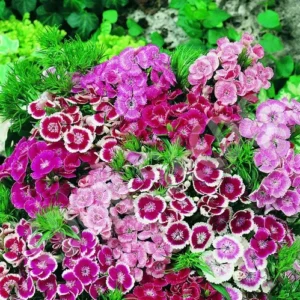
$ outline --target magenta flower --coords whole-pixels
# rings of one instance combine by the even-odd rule
[[[161,287],[156,285],[153,283],[145,283],[145,284],[138,286],[135,287],[133,291],[133,295],[132,296],[128,296],[130,300],[131,299],[149,300],[153,299],[154,300],[165,300],[166,298],[166,296],[164,290],[163,292]]]
[[[228,202],[227,198],[226,198],[220,194],[214,194],[216,195],[208,196],[203,196],[200,202],[198,202],[198,206],[200,209],[200,213],[203,215],[208,217],[212,215],[219,215],[223,213],[224,211],[228,206]]]
[[[81,282],[75,275],[73,271],[69,270],[65,270],[62,274],[62,278],[66,281],[65,282],[64,284],[59,284],[58,289],[58,293],[61,295],[70,293],[70,292],[74,294],[75,296],[76,297],[82,293],[84,288],[83,284]]]
[[[45,253],[41,253],[38,257],[31,257],[29,260],[28,265],[30,269],[30,275],[39,279],[44,280],[48,278],[57,268],[57,263],[55,259],[51,254],[44,252]]]
[[[206,183],[206,185],[210,186],[214,186],[219,185],[221,179],[223,175],[223,171],[222,171],[218,169],[219,164],[217,160],[209,157],[206,157],[200,156],[195,163],[195,165],[194,174],[197,179],[202,181]]]
[[[114,263],[114,261],[113,252],[111,248],[107,246],[102,246],[97,255],[97,256],[99,263],[100,272],[102,273],[106,273],[109,267],[113,265]]]
[[[194,224],[192,228],[192,232],[190,238],[190,243],[191,251],[194,252],[203,252],[206,248],[210,247],[211,244],[214,238],[214,233],[211,225],[201,222],[197,222],[199,223]]]
[[[165,201],[162,197],[158,196],[154,196],[149,194],[142,194],[135,200],[134,204],[136,216],[138,220],[142,223],[147,224],[156,222],[159,218],[160,214],[166,209],[166,205]]]
[[[264,219],[264,227],[269,230],[271,239],[272,239],[278,242],[281,242],[284,238],[286,234],[286,230],[283,224],[278,221],[275,217],[271,215],[267,215]]]
[[[237,90],[236,85],[232,82],[227,81],[223,81],[219,80],[215,85],[215,90],[214,92],[217,99],[218,100],[223,104],[226,105],[230,105],[234,104],[237,100]]]
[[[190,136],[189,144],[191,149],[194,156],[195,157],[197,157],[201,155],[210,156],[212,153],[212,144],[215,139],[215,137],[211,135],[207,134],[204,134],[203,137],[198,137],[198,135],[196,140],[194,140],[194,136]]]
[[[21,279],[20,275],[16,274],[8,274],[3,277],[0,277],[0,295],[1,299],[9,299],[12,294],[14,290],[17,290],[17,288],[21,280]]]
[[[90,285],[89,292],[90,296],[95,300],[99,299],[99,296],[105,293],[108,289],[106,283],[106,276],[105,278],[104,276],[97,279]]]
[[[216,193],[218,187],[216,186],[208,186],[204,181],[198,180],[194,178],[193,179],[193,186],[196,192],[197,192],[202,195],[212,195]]]
[[[24,240],[20,238],[17,234],[12,233],[5,236],[4,241],[5,253],[4,251],[3,257],[7,262],[15,266],[18,266],[24,258],[23,256],[23,252],[26,248],[26,244]]]
[[[128,183],[128,187],[130,192],[134,192],[138,190],[142,192],[150,190],[155,182],[157,182],[159,178],[159,171],[153,167],[151,166],[147,166],[142,168],[141,167],[140,174],[141,172],[141,177],[131,179]]]
[[[39,179],[50,173],[53,169],[57,169],[61,167],[62,163],[62,162],[60,158],[56,156],[55,152],[50,150],[46,150],[44,151],[43,151],[34,158],[31,164],[31,168],[33,172],[31,175],[34,179]]]
[[[232,176],[228,174],[224,174],[222,181],[219,188],[220,193],[228,199],[228,200],[232,202],[236,202],[240,196],[242,196],[245,190],[245,186],[241,177],[237,175]]]
[[[101,159],[102,160],[106,162],[111,162],[112,158],[113,159],[115,152],[118,148],[117,144],[117,140],[113,138],[109,137],[108,137],[100,141],[99,147],[100,145],[102,148],[99,155]],[[108,174],[111,175],[111,173]]]
[[[250,292],[257,291],[262,283],[264,282],[266,278],[265,277],[266,275],[264,271],[260,270],[253,271],[247,270],[246,265],[241,265],[243,266],[240,266],[238,271],[237,271],[233,274],[233,278],[236,285],[240,288],[248,292]]]
[[[191,236],[191,231],[188,224],[187,223],[183,221],[179,221],[179,222],[169,224],[165,229],[165,236],[166,242],[170,244],[173,249],[183,249],[189,242],[190,234]]]
[[[254,202],[257,202],[257,206],[260,208],[265,206],[266,205],[273,204],[276,200],[276,198],[270,195],[267,190],[263,185],[261,185],[258,190],[256,190],[249,195],[249,199]]]
[[[254,224],[253,219],[254,215],[253,211],[249,209],[244,209],[246,210],[241,210],[236,212],[233,216],[229,224],[232,233],[241,236],[250,233],[254,226]]]
[[[22,277],[20,281],[16,290],[16,293],[19,298],[20,296],[20,299],[29,299],[33,297],[35,293],[35,286],[33,280],[29,275],[27,278]]]
[[[16,226],[15,229],[15,231],[19,237],[25,239],[23,240],[27,240],[28,236],[32,234],[32,229],[31,224],[24,219],[22,218]]]
[[[170,208],[166,208],[162,214],[161,214],[159,218],[159,222],[164,226],[166,226],[170,223],[173,223],[177,221],[181,221],[183,218],[183,217],[179,212],[175,210]]]
[[[43,280],[39,279],[38,279],[36,284],[37,288],[37,290],[43,293],[44,293],[45,300],[52,300],[55,298],[57,291],[57,285],[56,276],[53,274],[51,274],[48,278]]]
[[[291,216],[297,214],[300,210],[300,196],[296,191],[288,190],[283,196],[277,199],[275,205],[276,209],[281,211],[287,216]]]
[[[60,140],[62,136],[62,128],[61,124],[63,121],[62,117],[59,115],[54,115],[50,116],[47,116],[42,119],[40,123],[40,134],[44,140],[51,142],[56,142]]]
[[[260,227],[254,236],[250,241],[250,245],[256,252],[259,258],[265,258],[272,254],[276,252],[277,248],[277,246],[274,240],[272,240],[270,236],[270,232],[266,229]]]
[[[191,216],[196,212],[197,208],[197,207],[194,201],[189,197],[186,197],[182,200],[173,200],[170,202],[170,206],[181,214],[186,217]]]
[[[92,146],[92,145],[94,138],[92,133],[89,129],[78,126],[72,126],[70,130],[64,135],[64,142],[66,148],[69,152],[74,153],[78,152],[83,153],[87,152]]]
[[[82,257],[77,260],[73,270],[74,271],[74,275],[80,280],[83,285],[88,285],[92,283],[97,277],[99,273],[99,267],[92,259],[84,257]]]
[[[106,280],[107,285],[110,290],[118,289],[122,290],[123,294],[128,292],[133,288],[134,284],[134,279],[132,275],[130,274],[130,270],[128,266],[126,264],[120,263],[113,267],[113,266],[108,269],[108,273],[107,282]]]
[[[242,300],[243,296],[242,292],[238,289],[233,287],[229,284],[224,284],[225,287],[231,299],[232,300]]]
[[[267,260],[264,258],[260,258],[257,254],[255,250],[250,247],[248,249],[244,251],[243,258],[246,268],[250,271],[263,270],[266,268],[267,264]]]
[[[286,172],[279,170],[275,170],[266,177],[263,179],[262,184],[266,189],[267,193],[271,196],[276,197],[274,198],[279,198],[284,196],[291,185],[291,181],[289,177],[286,173]]]
[[[214,257],[218,262],[225,263],[235,263],[242,255],[243,251],[243,247],[239,240],[234,237],[234,236],[229,235],[225,235],[223,236],[219,236],[214,239],[213,244],[213,245],[215,249],[213,253]]]
[[[208,225],[209,223],[212,227],[212,229],[220,234],[222,234],[226,232],[227,230],[228,224],[231,217],[232,211],[230,208],[226,208],[221,214],[217,215],[212,215],[208,220]]]

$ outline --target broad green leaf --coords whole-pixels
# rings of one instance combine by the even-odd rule
[[[236,41],[240,39],[240,35],[235,29],[230,27],[229,29],[228,27],[227,33],[227,37],[231,40]]]
[[[122,7],[128,4],[128,0],[101,0],[103,1],[98,1],[103,3],[104,7],[109,8],[117,8]]]
[[[226,35],[226,31],[223,27],[222,29],[209,29],[207,33],[207,38],[209,43],[212,44],[216,44],[217,42],[217,40]]]
[[[107,10],[103,12],[103,20],[106,21],[107,21],[112,24],[117,22],[118,18],[118,12],[115,10]]]
[[[82,11],[85,7],[85,1],[79,0],[63,0],[63,6],[66,8],[68,8],[72,10],[73,11]]]
[[[203,22],[203,26],[207,28],[212,28],[216,27],[229,18],[230,18],[230,15],[225,11],[218,8],[217,9],[210,11],[209,12],[206,18]]]
[[[170,8],[179,9],[183,8],[186,4],[186,0],[172,0],[170,4],[169,5]]]
[[[50,26],[59,25],[63,22],[63,18],[64,19],[62,15],[56,12],[48,12],[43,5],[42,5],[38,7],[36,11],[38,18],[42,23]]]
[[[276,36],[270,33],[266,33],[259,42],[267,53],[274,53],[280,51],[284,49],[284,47],[280,39]]]
[[[266,28],[272,29],[280,26],[280,22],[278,13],[272,10],[266,10],[266,11],[259,13],[258,17],[257,15],[257,20],[260,25]]]
[[[231,300],[231,298],[225,287],[221,285],[213,284],[215,283],[210,283],[215,290],[222,294],[225,298],[225,299],[230,300]]]
[[[0,54],[3,55],[4,55],[17,52],[17,51],[19,47],[19,41],[17,40],[11,40],[7,35],[3,34],[4,35],[0,35]]]
[[[5,2],[3,1],[5,0],[1,0],[0,3],[0,17],[2,17],[4,13],[6,6]]]
[[[73,12],[75,13],[70,14],[70,15],[67,19],[68,24],[73,28],[77,28],[77,32],[82,39],[87,39],[90,33],[97,28],[99,20],[96,14],[87,12],[79,13]]]
[[[112,26],[110,22],[104,21],[106,22],[102,22],[100,26],[101,34],[110,34],[111,32]]]
[[[151,38],[151,42],[159,47],[162,47],[164,44],[164,38],[157,32],[152,32],[150,38]]]
[[[127,19],[126,23],[128,28],[128,32],[131,36],[135,37],[138,36],[143,33],[143,28],[132,19],[128,18],[130,19]]]
[[[198,39],[202,36],[203,32],[200,28],[199,23],[198,21],[191,22],[191,21],[180,15],[179,16],[177,23],[178,26],[182,27],[182,28],[187,34],[189,36],[193,38],[198,38]]]
[[[275,62],[276,64],[276,71],[279,77],[281,77],[288,78],[292,73],[294,69],[294,62],[292,56],[288,55],[281,58]]]
[[[23,15],[24,13],[33,11],[36,7],[37,1],[35,0],[12,0],[12,4],[13,8],[15,8],[19,13]]]
[[[197,20],[201,21],[206,19],[207,17],[207,9],[197,9],[197,8],[190,5],[186,5],[183,10],[183,14],[186,16],[184,17],[188,19],[191,21]]]

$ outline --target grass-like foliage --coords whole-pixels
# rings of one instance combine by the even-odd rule
[[[77,234],[72,230],[70,226],[65,223],[64,217],[62,212],[58,206],[54,206],[48,208],[42,212],[38,213],[35,219],[32,224],[35,229],[36,229],[35,233],[42,233],[42,238],[38,242],[41,243],[50,239],[57,233],[61,233],[72,238],[77,239],[79,238]]]
[[[131,151],[134,151],[139,152],[141,149],[141,144],[139,140],[135,135],[131,134],[129,134],[126,138],[126,139],[123,144],[126,150],[127,149]]]
[[[211,270],[204,260],[203,259],[201,255],[201,253],[195,253],[191,252],[188,248],[188,250],[182,253],[177,254],[173,254],[171,260],[172,258],[172,271],[177,272],[183,269],[188,268],[196,270],[199,275],[203,275],[203,272],[208,273],[213,276],[213,274]]]
[[[11,215],[11,212],[13,208],[12,205],[10,201],[10,189],[5,186],[4,184],[0,183],[0,225],[13,219],[15,218]]]
[[[124,299],[123,296],[122,291],[121,291],[117,289],[109,291],[104,294],[100,295],[100,296],[99,300],[120,300]]]
[[[184,147],[180,145],[179,141],[177,141],[173,143],[168,140],[163,139],[163,150],[156,148],[149,148],[146,150],[148,153],[149,160],[162,164],[166,172],[167,173],[173,170],[174,168],[174,164],[177,163],[181,164],[183,160],[189,155],[189,151]]]
[[[112,160],[110,164],[111,167],[116,171],[120,171],[123,167],[126,161],[123,150],[119,150],[117,151],[116,151],[115,155]]]
[[[171,63],[172,69],[176,75],[177,83],[183,88],[187,87],[189,86],[188,77],[189,72],[189,68],[200,55],[203,54],[204,50],[199,47],[195,47],[188,45],[179,45],[171,54]]]
[[[241,140],[239,144],[234,144],[230,145],[225,154],[225,157],[229,163],[228,168],[234,171],[234,173],[240,175],[243,181],[249,188],[253,190],[257,188],[260,184],[259,177],[259,172],[256,167],[254,163],[253,158],[254,152],[253,141],[245,141]]]

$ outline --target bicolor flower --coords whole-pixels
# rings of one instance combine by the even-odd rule
[[[75,275],[81,282],[85,286],[90,284],[94,281],[95,281],[99,273],[99,266],[92,259],[84,257],[82,257],[77,260],[73,270]]]
[[[167,225],[165,229],[165,236],[166,242],[170,244],[173,249],[182,249],[189,243],[189,239],[191,234],[191,231],[188,224],[186,222],[182,221],[178,221],[178,222]]]
[[[233,216],[229,224],[232,233],[240,236],[246,234],[250,233],[253,228],[254,224],[253,219],[254,215],[253,211],[249,209],[244,209],[246,210],[241,210],[236,212]]]
[[[242,196],[245,190],[245,186],[241,177],[237,175],[234,175],[224,174],[222,181],[219,188],[220,193],[224,196],[230,201],[232,202],[236,202],[240,196]]]
[[[211,245],[214,238],[214,233],[211,225],[201,222],[200,222],[193,225],[191,234],[190,239],[190,243],[191,251],[194,252],[202,252],[206,249]]]

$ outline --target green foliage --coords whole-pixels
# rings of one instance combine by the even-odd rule
[[[103,3],[104,7],[109,8],[120,8],[126,6],[128,4],[128,0],[103,0]]]
[[[226,300],[231,300],[231,298],[229,294],[224,286],[212,283],[211,282],[212,287],[221,294],[223,295]]]
[[[198,274],[199,275],[203,275],[203,273],[207,273],[213,276],[213,274],[211,270],[204,260],[203,259],[201,255],[201,253],[194,253],[189,250],[191,249],[189,249],[184,252],[176,254],[173,254],[171,258],[172,262],[172,271],[177,272],[181,270],[186,268],[190,268],[196,270]]]
[[[181,146],[179,142],[172,143],[168,140],[163,140],[164,144],[164,149],[150,148],[147,149],[149,160],[159,163],[161,163],[165,169],[166,173],[167,173],[173,170],[175,162],[181,164],[184,158],[186,158],[189,154],[189,152],[185,147]]]
[[[279,37],[275,36],[276,35],[269,33],[265,33],[259,42],[263,47],[267,53],[274,53],[283,50],[284,47]]]
[[[239,144],[231,144],[228,148],[225,154],[225,157],[229,163],[228,169],[232,170],[234,174],[239,174],[248,188],[253,190],[257,188],[260,184],[259,175],[257,168],[254,163],[253,158],[254,152],[253,141],[245,140],[241,140]]]
[[[183,88],[188,87],[189,85],[188,79],[189,69],[190,65],[194,63],[194,62],[200,55],[204,53],[204,50],[199,47],[194,47],[187,45],[179,45],[171,54],[171,63],[172,69],[176,75],[176,78],[179,85]]]
[[[37,0],[12,0],[12,7],[18,11],[21,15],[24,15],[25,13],[33,11],[35,9],[37,2]]]
[[[100,296],[99,300],[120,300],[124,299],[123,296],[123,294],[121,290],[115,289],[116,290],[111,290],[107,292],[104,294],[100,295]]]
[[[288,78],[292,73],[294,69],[294,63],[293,58],[289,55],[282,57],[275,61],[276,69],[277,76],[285,78]]]
[[[129,150],[139,152],[141,149],[141,144],[139,140],[135,135],[131,134],[129,134],[126,138],[123,144],[124,148]]]
[[[284,277],[282,280],[282,281],[276,290],[276,293],[273,292],[270,299],[273,300],[285,299],[294,300],[299,300],[300,298],[300,281],[291,281],[288,277]]]
[[[136,37],[142,34],[143,32],[143,28],[137,23],[132,19],[128,18],[126,24],[128,28],[128,32],[130,36]]]
[[[182,27],[185,32],[192,38],[196,39],[201,40],[203,44],[209,49],[213,43],[214,45],[219,37],[224,36],[228,36],[232,39],[236,39],[238,35],[235,30],[231,28],[229,29],[223,27],[224,25],[223,23],[230,18],[230,15],[225,11],[218,8],[214,0],[191,0],[187,1],[179,0],[172,0],[170,3],[170,7],[179,10],[178,23],[177,21],[178,26]]]
[[[278,13],[272,10],[266,10],[266,11],[259,13],[258,17],[257,15],[257,20],[259,24],[265,28],[272,29],[276,28],[280,26],[280,21]]]
[[[150,36],[151,40],[151,43],[157,45],[158,47],[162,47],[164,44],[164,38],[157,32],[153,32],[153,34],[152,32]]]
[[[300,99],[300,76],[294,75],[290,77],[289,78],[288,80],[282,89],[281,88],[276,98],[279,99],[286,97],[290,100],[291,99],[295,99],[299,101]]]
[[[36,229],[35,233],[41,233],[43,237],[39,240],[39,244],[50,239],[57,233],[61,233],[66,236],[71,237],[75,239],[79,239],[78,235],[74,232],[70,226],[65,223],[64,217],[62,212],[59,207],[55,206],[54,207],[50,207],[43,211],[37,214],[35,219],[31,225]]]
[[[115,171],[120,171],[123,167],[126,161],[123,150],[117,150],[115,154],[110,165]]]
[[[4,223],[14,218],[11,213],[11,212],[13,209],[10,199],[10,189],[6,187],[3,183],[0,183],[0,226]]]

